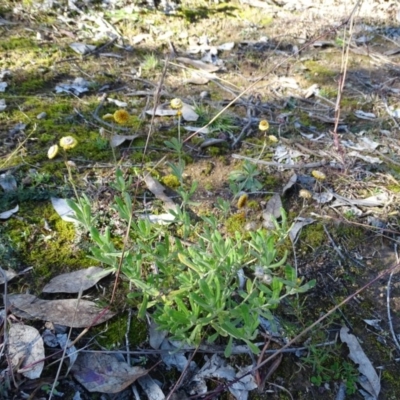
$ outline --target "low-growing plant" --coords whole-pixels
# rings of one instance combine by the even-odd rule
[[[301,360],[306,364],[312,367],[311,383],[317,386],[333,381],[344,381],[346,385],[346,393],[349,395],[356,393],[357,388],[356,384],[359,378],[359,372],[356,366],[352,363],[348,361],[344,361],[336,355],[334,351],[325,347],[310,346],[308,355]]]
[[[154,319],[160,328],[170,332],[174,339],[198,345],[202,340],[213,342],[222,337],[227,338],[226,355],[230,355],[234,339],[244,341],[254,353],[260,352],[253,342],[257,337],[260,315],[273,322],[272,312],[283,298],[307,291],[315,282],[304,283],[293,268],[286,263],[286,254],[279,259],[277,255],[277,245],[287,233],[283,228],[270,233],[263,229],[250,233],[250,239],[245,240],[242,234],[237,232],[231,237],[225,237],[219,232],[220,221],[214,216],[205,217],[195,223],[183,206],[174,211],[175,223],[181,226],[181,236],[173,235],[174,229],[152,223],[146,218],[130,222],[130,234],[131,242],[126,245],[126,250],[122,260],[122,252],[113,242],[109,227],[102,232],[93,225],[88,197],[69,203],[75,213],[77,221],[89,231],[93,244],[90,250],[92,258],[115,271],[121,266],[121,271],[131,282],[136,289],[127,295],[139,305],[139,316],[143,317],[147,310],[151,311]],[[133,201],[129,193],[132,177],[127,182],[119,169],[113,187],[119,193],[113,206],[127,227],[133,211]],[[196,186],[192,187],[186,194],[186,204]],[[190,238],[192,245],[185,242]]]
[[[261,190],[263,186],[261,182],[257,178],[260,174],[260,172],[256,165],[246,160],[243,163],[242,168],[237,170],[232,171],[229,175],[229,185],[232,192],[236,197],[241,191],[251,192],[255,192]]]

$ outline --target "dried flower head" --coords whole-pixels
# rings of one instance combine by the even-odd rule
[[[77,167],[76,163],[70,160],[69,159],[66,163],[68,167],[72,168],[76,168]]]
[[[65,136],[60,139],[60,148],[61,146],[64,150],[68,150],[74,148],[78,143],[76,139],[74,137],[70,136]]]
[[[58,154],[59,148],[57,144],[56,145],[52,145],[48,150],[48,152],[47,154],[49,159],[52,159]]]
[[[259,130],[262,131],[267,131],[269,128],[269,124],[267,120],[261,120],[259,124]]]
[[[183,106],[183,105],[182,101],[178,98],[175,98],[171,100],[170,105],[172,109],[180,110]]]
[[[237,204],[237,208],[240,209],[245,207],[247,203],[248,199],[248,195],[245,193],[239,197]]]
[[[313,170],[312,173],[312,175],[316,180],[321,181],[322,181],[326,179],[326,175],[322,172],[317,170]]]
[[[113,115],[115,122],[117,122],[119,124],[123,124],[127,123],[130,117],[129,113],[125,110],[121,109],[116,111],[115,111]]]
[[[274,135],[269,135],[268,138],[271,143],[276,143],[278,142],[278,138]]]
[[[303,198],[304,199],[310,199],[312,197],[312,193],[308,190],[304,189],[301,189],[299,192],[299,197]]]

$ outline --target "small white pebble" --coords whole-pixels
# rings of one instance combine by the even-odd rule
[[[47,113],[45,112],[43,112],[37,115],[37,119],[41,120],[42,119],[46,118],[47,117]]]

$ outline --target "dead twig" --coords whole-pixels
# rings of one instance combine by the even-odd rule
[[[400,344],[395,333],[393,326],[391,313],[390,304],[390,299],[391,283],[392,277],[395,271],[392,271],[389,276],[388,282],[387,285],[387,297],[386,295],[387,308],[388,322],[393,341],[395,344],[398,350],[400,350]],[[399,258],[397,250],[397,242],[395,245],[395,249],[396,259],[399,264]]]

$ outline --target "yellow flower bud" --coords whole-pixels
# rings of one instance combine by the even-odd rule
[[[310,199],[312,197],[312,193],[308,190],[304,189],[301,189],[299,192],[299,197],[303,198],[304,199]]]
[[[102,119],[105,120],[114,120],[114,115],[109,113],[104,115],[103,115]]]
[[[261,120],[259,124],[259,130],[262,131],[267,131],[269,128],[269,124],[267,120]]]
[[[76,139],[74,137],[70,136],[66,136],[60,139],[60,148],[61,146],[64,150],[68,150],[74,148],[78,143]]]
[[[271,143],[276,143],[278,142],[278,138],[277,137],[273,135],[269,135],[268,138]]]
[[[321,181],[322,181],[326,179],[326,175],[322,172],[317,170],[313,170],[312,173],[312,175],[316,180]]]
[[[116,111],[115,112],[113,115],[115,121],[119,124],[123,124],[127,123],[130,117],[128,112],[125,110],[121,109]]]
[[[246,206],[248,199],[248,195],[245,193],[239,197],[237,204],[237,208],[240,209]]]
[[[48,150],[48,152],[47,154],[49,159],[52,159],[57,155],[59,148],[57,144],[56,145],[52,145]]]
[[[178,98],[175,98],[171,100],[170,105],[172,109],[177,109],[177,110],[182,108],[183,106],[183,105],[182,101]]]

